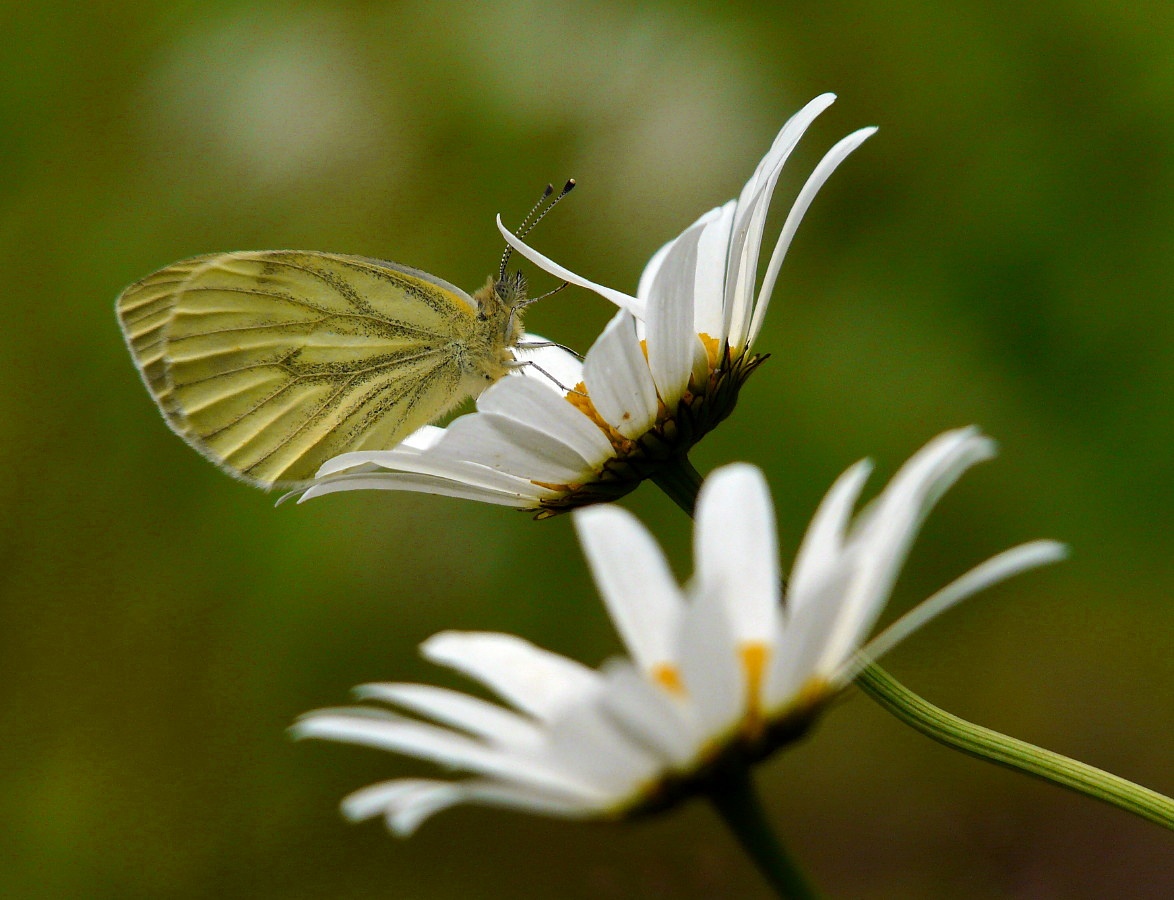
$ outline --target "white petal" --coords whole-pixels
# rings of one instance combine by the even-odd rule
[[[654,382],[635,332],[634,321],[629,313],[621,311],[611,321],[589,351],[584,366],[584,379],[590,399],[601,416],[620,433],[629,438],[638,438],[654,423],[657,411],[657,396]]]
[[[819,583],[805,605],[794,607],[788,602],[782,636],[769,660],[762,691],[762,702],[767,713],[776,715],[792,704],[811,679],[818,676],[826,680],[831,675],[819,668],[829,638],[837,624],[843,598],[854,575],[852,554],[850,550],[839,566],[833,567]]]
[[[647,672],[675,658],[673,646],[684,604],[684,599],[660,548],[645,528],[627,511],[611,505],[600,505],[577,510],[573,515],[574,523],[597,585],[613,621],[630,654],[638,666]]]
[[[411,434],[394,448],[385,450],[346,452],[331,458],[322,464],[314,477],[319,478],[340,473],[347,470],[372,464],[394,468],[396,460],[417,458],[438,442],[444,435],[444,429],[436,426],[425,426]]]
[[[349,820],[355,822],[363,821],[384,814],[389,806],[398,805],[406,796],[416,792],[423,788],[439,785],[450,786],[448,782],[432,780],[403,778],[374,784],[354,792],[346,797],[341,804],[342,814]]]
[[[361,468],[368,472],[372,471],[372,466],[383,468],[394,468],[394,461],[399,458],[414,458],[420,454],[413,453],[400,453],[384,450],[382,451],[357,451],[347,452],[331,458],[323,463],[314,477],[318,479]]]
[[[866,658],[843,673],[841,680],[849,682],[868,661],[878,659],[926,623],[975,593],[1026,570],[1062,560],[1068,555],[1067,546],[1045,539],[1014,547],[997,555],[959,577],[900,618],[867,644],[862,651]]]
[[[883,533],[894,534],[891,524],[893,520],[909,521],[913,529],[918,528],[935,504],[964,472],[975,464],[993,457],[997,449],[995,442],[980,433],[975,426],[947,431],[931,440],[903,465],[877,500],[860,515],[856,531],[862,531],[870,527],[870,520],[883,521],[887,524],[877,526]]]
[[[533,485],[528,482],[519,482],[519,489],[506,492],[474,486],[458,481],[452,481],[428,475],[388,472],[365,474],[332,476],[312,485],[300,494],[299,503],[332,493],[356,490],[382,490],[419,492],[526,509],[533,507],[541,498],[557,496],[556,492]]]
[[[601,703],[604,710],[615,719],[617,726],[634,740],[653,751],[672,769],[682,770],[696,759],[701,746],[696,722],[683,714],[683,705],[662,687],[654,684],[625,660],[615,660],[606,665],[607,687],[601,695]]]
[[[351,821],[360,821],[380,815],[385,816],[389,829],[402,838],[408,836],[427,818],[436,812],[460,802],[464,799],[464,793],[460,785],[442,781],[406,778],[376,784],[355,792],[344,799],[341,806],[343,815]]]
[[[525,258],[554,276],[571,284],[588,289],[634,315],[644,317],[644,304],[638,299],[590,281],[568,270],[529,246],[505,228],[499,215],[496,225],[507,242],[511,246]]]
[[[343,801],[343,814],[353,820],[382,815],[386,818],[388,826],[397,836],[409,837],[422,822],[435,813],[460,803],[476,804],[521,809],[537,813],[570,817],[591,815],[595,808],[595,802],[570,801],[528,788],[477,779],[455,782],[420,779],[400,779],[371,786],[352,794]]]
[[[679,642],[679,668],[689,702],[701,734],[711,739],[725,735],[743,716],[747,701],[745,671],[732,633],[724,604],[716,596],[697,592],[683,619]]]
[[[882,493],[859,517],[852,529],[851,542],[858,545],[857,570],[842,603],[836,630],[829,640],[820,664],[821,671],[832,671],[852,653],[872,627],[888,599],[898,574],[924,518],[948,488],[973,464],[994,455],[994,443],[972,427],[945,433],[930,441],[899,470]]]
[[[435,783],[429,786],[421,785],[414,791],[402,795],[397,803],[389,808],[385,814],[385,820],[390,830],[399,837],[407,837],[413,834],[422,823],[436,813],[442,811],[466,800],[465,792],[457,785],[449,783]]]
[[[577,662],[542,649],[514,635],[493,633],[447,631],[433,636],[421,645],[421,653],[431,661],[459,671],[477,680],[519,709],[544,720],[548,719],[568,704],[597,693],[602,683],[601,675]]]
[[[567,799],[531,789],[525,786],[514,786],[488,780],[470,780],[462,783],[464,802],[572,819],[592,817],[610,811],[614,804],[613,797],[599,796]]]
[[[532,789],[522,785],[509,785],[491,781],[471,780],[461,783],[465,794],[465,802],[474,803],[568,818],[579,818],[588,817],[608,810],[612,804],[612,798],[599,796],[574,798],[569,799]]]
[[[532,758],[526,758],[490,747],[448,729],[407,720],[397,721],[373,719],[364,711],[353,714],[342,712],[323,712],[306,714],[290,729],[294,737],[325,739],[371,747],[434,762],[466,771],[502,778],[541,789],[574,794],[591,794],[594,789],[572,777]]]
[[[693,329],[694,317],[694,293],[698,258],[697,244],[705,227],[704,223],[693,226],[674,241],[652,285],[647,302],[647,362],[660,397],[669,409],[674,409],[686,389],[692,368],[696,335]]]
[[[614,455],[614,449],[600,428],[562,396],[551,391],[532,379],[512,379],[497,384],[482,394],[478,401],[478,411],[511,419],[526,427],[539,427],[575,452],[578,456],[594,467]]]
[[[780,604],[780,577],[775,517],[769,490],[762,472],[752,465],[735,463],[717,470],[705,480],[698,497],[694,535],[694,553],[699,591],[721,597],[735,640],[741,642],[753,641],[770,644],[778,633]]]
[[[809,102],[785,124],[740,196],[731,238],[725,289],[723,337],[727,337],[733,347],[744,347],[751,316],[761,239],[769,202],[783,165],[806,130],[818,115],[828,108],[835,100],[834,94],[823,94]]]
[[[826,578],[840,566],[850,517],[872,467],[868,460],[861,460],[842,474],[825,496],[812,519],[796,557],[789,582],[786,598],[788,612],[792,614],[814,599]]]
[[[783,259],[804,216],[815,196],[840,163],[876,131],[875,126],[858,130],[842,139],[824,156],[800,191],[787,217],[773,252],[759,292],[748,334],[747,346],[753,344],[761,328]]]
[[[534,722],[500,706],[456,691],[428,685],[396,683],[375,683],[361,686],[354,691],[359,699],[380,701],[398,706],[428,717],[441,724],[456,728],[500,746],[534,746],[541,742],[542,732]]]
[[[509,494],[523,493],[528,496],[543,492],[531,483],[529,478],[521,477],[490,468],[481,463],[455,457],[451,450],[432,450],[420,453],[406,452],[399,448],[391,451],[376,451],[347,454],[354,457],[353,464],[340,475],[327,476],[322,482],[354,476],[386,475],[381,470],[425,476],[459,482],[474,488]],[[359,461],[360,454],[366,458]]]
[[[720,341],[725,334],[724,311],[725,281],[731,235],[736,209],[736,201],[732,201],[706,214],[706,224],[698,244],[697,254],[696,281],[694,287],[694,331]]]
[[[654,780],[661,768],[661,762],[655,754],[618,728],[614,720],[606,715],[596,699],[566,708],[550,729],[549,759],[557,761],[558,769],[579,783],[591,785],[597,793],[615,800],[632,799],[641,788]]]
[[[340,454],[326,461],[315,474],[318,478],[338,473],[347,469],[368,463],[383,464],[383,460],[418,456],[439,442],[445,431],[442,427],[427,425],[412,433],[393,449],[374,451],[354,451]]]
[[[480,412],[458,418],[448,428],[444,439],[432,452],[437,460],[448,460],[455,464],[467,460],[527,480],[557,484],[572,483],[588,479],[594,474],[597,462],[589,460],[563,440],[564,434],[551,433],[558,428],[559,422],[532,425],[491,413]],[[521,386],[527,382],[512,378],[508,384]]]
[[[656,250],[643,270],[638,284],[637,297],[645,303],[650,295],[653,282],[668,253],[677,239],[672,239]]]

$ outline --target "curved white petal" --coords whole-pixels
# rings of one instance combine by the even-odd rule
[[[422,823],[436,813],[442,811],[466,800],[466,795],[459,785],[452,784],[435,783],[427,786],[421,784],[416,790],[402,795],[398,802],[385,812],[385,820],[389,829],[398,836],[407,837],[413,834]]]
[[[489,780],[471,779],[460,783],[461,793],[460,802],[510,809],[563,818],[578,819],[610,810],[616,805],[616,798],[604,795],[568,798],[547,792],[535,790],[524,785],[511,785]]]
[[[342,815],[351,821],[358,822],[386,814],[388,808],[396,806],[405,801],[409,795],[427,787],[443,785],[452,788],[456,788],[452,783],[427,779],[415,779],[403,778],[377,783],[356,791],[344,798],[341,804]]]
[[[842,139],[826,154],[809,177],[795,200],[785,222],[773,251],[755,304],[747,339],[747,347],[753,344],[761,328],[779,272],[787,251],[802,220],[815,196],[840,163],[876,131],[876,127],[867,127],[859,130]]]
[[[616,506],[598,505],[574,511],[573,520],[598,588],[618,632],[636,664],[647,673],[675,658],[673,642],[684,606],[684,599],[659,545],[633,515]]]
[[[674,409],[686,389],[692,369],[696,336],[694,329],[694,295],[698,256],[698,242],[706,225],[701,223],[694,225],[673,242],[651,286],[647,302],[647,363],[660,398],[669,409]]]
[[[945,491],[970,467],[994,454],[994,443],[972,427],[947,432],[930,441],[899,470],[882,493],[858,518],[849,540],[857,544],[854,577],[842,602],[836,629],[829,638],[820,665],[821,671],[832,670],[848,657],[872,626],[888,598],[913,541],[925,517]]]
[[[457,804],[464,803],[519,809],[550,815],[573,817],[583,816],[602,801],[595,797],[588,805],[581,799],[570,800],[535,789],[488,780],[474,779],[458,782],[450,782],[427,779],[399,779],[370,786],[354,793],[344,799],[342,806],[344,816],[353,821],[383,816],[392,832],[401,837],[408,837],[431,815]]]
[[[460,783],[465,793],[464,801],[468,802],[567,818],[581,818],[612,809],[617,805],[614,797],[602,796],[570,798],[534,790],[524,785],[511,785],[485,780],[474,779]]]
[[[471,488],[496,492],[513,493],[521,491],[531,497],[538,490],[527,478],[506,473],[471,460],[456,458],[449,452],[405,453],[398,449],[391,451],[377,451],[361,453],[365,460],[359,461],[359,453],[353,453],[355,465],[320,480],[319,484],[349,477],[386,475],[388,471],[399,474],[422,476],[459,482]]]
[[[434,762],[466,771],[505,779],[537,788],[574,794],[593,793],[593,788],[548,765],[494,748],[447,729],[412,721],[386,721],[344,712],[308,713],[292,727],[291,732],[297,739],[316,738],[367,746]]]
[[[529,246],[503,226],[500,215],[497,218],[497,227],[509,245],[515,249],[522,256],[552,275],[571,284],[588,289],[634,315],[643,317],[644,307],[642,301],[616,290],[597,284],[570,271]]]
[[[472,462],[521,478],[538,482],[558,484],[587,480],[594,474],[599,459],[588,460],[576,449],[563,441],[563,434],[551,434],[551,424],[542,422],[525,423],[513,418],[485,412],[459,417],[448,428],[444,440],[432,451],[436,460],[444,460],[454,465]],[[524,381],[515,378],[510,384],[523,385]]]
[[[603,680],[597,672],[575,661],[542,649],[514,635],[496,633],[446,631],[433,636],[421,644],[422,655],[431,661],[451,668],[477,680],[517,708],[543,720],[550,719],[569,704],[598,693]]]
[[[664,244],[654,252],[643,270],[638,283],[637,298],[645,302],[650,295],[653,282],[660,268],[676,240],[675,238]]]
[[[871,461],[861,460],[844,472],[828,491],[813,517],[798,551],[791,573],[786,598],[788,613],[795,613],[818,595],[822,583],[840,564],[852,512],[872,468]]]
[[[619,729],[656,754],[673,770],[682,769],[695,760],[703,741],[696,722],[688,716],[680,699],[670,695],[664,688],[648,680],[646,676],[625,660],[614,660],[605,666],[607,686],[601,697],[603,708],[615,721]]]
[[[584,366],[584,380],[590,398],[595,408],[605,421],[626,437],[638,438],[655,422],[657,410],[656,388],[641,346],[636,336],[633,317],[622,310],[611,321],[589,351]]]
[[[751,316],[762,232],[770,199],[783,165],[811,123],[835,101],[835,95],[828,93],[816,97],[790,118],[780,131],[773,144],[740,195],[731,237],[725,282],[724,323],[723,336],[727,338],[732,346],[743,347]]]
[[[704,216],[705,226],[698,243],[697,254],[696,277],[694,288],[694,331],[720,341],[726,336],[724,310],[726,269],[732,229],[737,205],[732,199],[723,206],[710,211]]]
[[[764,710],[769,714],[779,714],[794,702],[813,678],[827,679],[831,674],[820,668],[826,645],[838,622],[843,598],[854,575],[852,552],[843,557],[840,565],[833,567],[815,587],[806,604],[795,608],[788,604],[782,636],[769,660],[763,681],[762,698]]]
[[[518,480],[516,489],[506,491],[481,487],[461,481],[411,473],[389,472],[332,476],[312,485],[301,493],[297,503],[334,493],[356,490],[382,490],[415,492],[528,509],[543,499],[557,497],[557,492]]]
[[[553,722],[548,737],[548,758],[557,761],[558,768],[578,783],[589,785],[601,795],[615,799],[630,798],[643,787],[654,781],[662,765],[656,754],[619,728],[614,720],[607,715],[596,698],[591,702],[574,704],[563,711],[557,722]]]
[[[525,427],[539,425],[551,436],[571,449],[590,466],[598,465],[613,455],[614,449],[600,428],[561,395],[547,389],[534,379],[511,379],[498,383],[482,394],[478,401],[478,411],[508,418]]]
[[[736,463],[716,470],[705,481],[698,496],[694,534],[695,579],[699,592],[717,596],[724,605],[735,641],[772,643],[779,629],[780,595],[780,576],[775,518],[769,490],[762,472],[750,464]]]
[[[394,448],[374,451],[353,451],[340,454],[326,461],[318,470],[315,477],[319,478],[338,473],[350,468],[370,463],[386,466],[383,461],[388,459],[411,458],[418,457],[439,442],[445,433],[445,429],[435,426],[427,425],[412,433]]]
[[[428,685],[399,683],[374,683],[357,687],[354,693],[358,699],[379,701],[395,705],[502,746],[519,747],[536,746],[541,743],[542,732],[533,721],[501,706],[452,690]]]
[[[679,669],[689,706],[696,719],[699,733],[710,740],[727,733],[742,717],[746,708],[746,674],[731,627],[726,606],[714,595],[690,591],[694,594],[679,631]]]
[[[870,659],[878,659],[928,622],[977,592],[1027,570],[1063,560],[1068,554],[1067,546],[1051,540],[1038,540],[1012,548],[993,557],[956,579],[890,625],[862,649],[865,660],[852,665],[839,678],[845,682],[850,681]]]

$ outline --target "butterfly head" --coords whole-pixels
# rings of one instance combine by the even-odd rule
[[[507,244],[500,261],[497,278],[491,278],[489,284],[475,295],[480,305],[480,319],[485,320],[501,317],[502,321],[502,337],[506,346],[513,346],[522,336],[521,312],[538,298],[527,298],[527,285],[525,277],[520,271],[508,271],[508,265],[514,249]],[[525,237],[576,185],[575,179],[569,179],[559,193],[555,197],[553,185],[548,184],[537,202],[523,219],[518,229],[518,237]]]

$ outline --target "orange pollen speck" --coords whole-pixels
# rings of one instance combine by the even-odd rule
[[[685,692],[684,686],[679,673],[675,666],[667,663],[661,663],[653,667],[651,673],[653,680],[670,693],[683,696]]]

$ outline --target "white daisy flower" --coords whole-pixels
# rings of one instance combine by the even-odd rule
[[[358,688],[358,697],[397,708],[411,716],[372,706],[312,712],[293,726],[294,736],[362,744],[425,760],[471,775],[465,780],[405,777],[364,788],[343,801],[344,814],[354,820],[383,816],[392,830],[406,836],[433,813],[462,802],[507,807],[553,816],[612,819],[660,808],[688,795],[710,791],[722,765],[759,759],[806,731],[816,715],[866,664],[940,612],[984,587],[1064,556],[1064,547],[1051,541],[1031,542],[1000,554],[959,578],[865,644],[923,519],[946,489],[971,465],[992,455],[993,443],[972,427],[940,435],[915,455],[860,514],[851,515],[870,468],[865,461],[850,468],[828,492],[806,533],[783,599],[771,500],[762,474],[745,463],[718,470],[701,488],[695,532],[695,577],[680,588],[654,539],[631,514],[610,504],[576,512],[575,524],[604,601],[627,650],[627,658],[612,660],[597,671],[508,634],[443,632],[422,644],[424,657],[473,678],[503,701],[502,705],[443,688],[414,684],[374,684]]]
[[[598,293],[621,308],[580,363],[571,353],[535,338],[519,358],[534,365],[518,370],[524,377],[502,379],[479,396],[475,413],[459,418],[446,428],[425,427],[391,451],[345,453],[326,463],[302,499],[341,490],[376,489],[425,491],[536,510],[543,516],[622,495],[678,458],[733,410],[741,384],[765,358],[752,352],[788,247],[813,198],[837,166],[876,129],[859,129],[835,145],[815,168],[795,200],[778,237],[760,284],[757,277],[767,211],[784,164],[811,122],[836,99],[833,94],[816,97],[785,124],[738,199],[710,211],[656,253],[645,268],[635,297],[598,285],[561,267],[497,224],[509,243],[521,254],[556,277]]]

